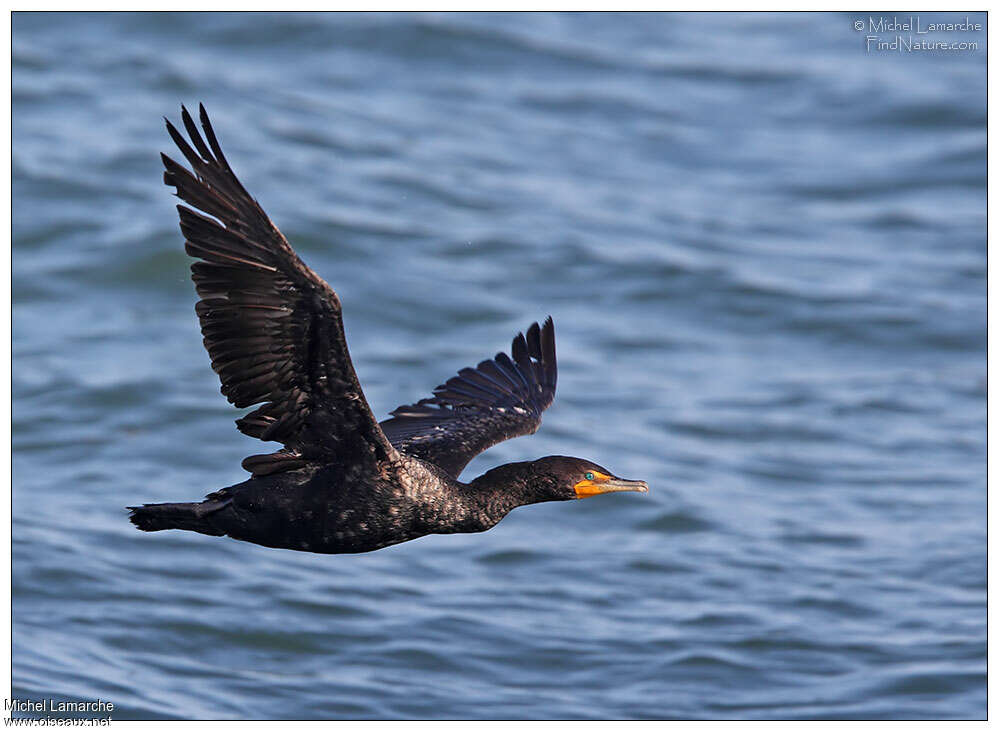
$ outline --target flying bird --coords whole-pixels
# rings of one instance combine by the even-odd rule
[[[348,353],[338,295],[297,254],[232,172],[202,104],[200,111],[201,132],[185,107],[181,116],[189,141],[167,120],[167,130],[186,160],[189,170],[163,153],[164,180],[187,205],[177,205],[187,253],[197,260],[191,268],[198,296],[196,311],[212,367],[220,377],[222,394],[238,408],[262,405],[235,422],[244,434],[283,445],[278,451],[246,458],[242,463],[251,478],[212,493],[199,502],[163,503],[129,507],[131,521],[142,531],[181,529],[273,547],[321,553],[363,553],[427,535],[486,531],[518,506],[626,491],[647,492],[646,482],[617,478],[607,469],[581,458],[554,456],[499,466],[467,483],[458,479],[470,459],[503,440],[536,432],[555,395],[557,375],[554,325],[551,317],[514,337],[510,351],[458,372],[427,397],[394,410],[390,419],[378,423],[367,402]]]

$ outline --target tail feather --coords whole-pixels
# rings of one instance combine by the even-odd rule
[[[213,526],[208,519],[213,514],[227,505],[229,501],[206,501],[202,502],[148,504],[128,507],[131,522],[139,529],[145,531],[156,531],[170,529],[190,530],[209,535],[222,536],[225,532]]]

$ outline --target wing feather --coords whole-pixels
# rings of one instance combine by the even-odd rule
[[[257,475],[297,468],[310,461],[381,460],[398,456],[372,415],[354,371],[344,335],[340,302],[334,291],[303,262],[236,177],[223,154],[203,105],[200,109],[201,131],[187,110],[182,108],[182,121],[190,142],[167,120],[167,130],[189,165],[190,170],[163,154],[164,180],[187,205],[177,206],[187,254],[199,260],[192,265],[192,275],[200,301],[195,306],[213,368],[220,376],[222,393],[238,408],[264,404],[236,422],[239,429],[250,436],[282,443],[286,447],[277,453],[247,457],[243,467]]]
[[[393,410],[392,418],[381,423],[382,430],[395,447],[406,454],[431,462],[456,478],[471,459],[492,445],[513,437],[535,432],[540,425],[542,412],[553,402],[557,380],[557,369],[553,320],[549,317],[542,327],[535,323],[523,334],[517,334],[511,345],[511,355],[500,353],[493,359],[480,362],[475,368],[465,368],[434,390],[434,396]]]

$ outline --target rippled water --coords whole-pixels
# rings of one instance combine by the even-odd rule
[[[118,717],[697,718],[984,717],[986,682],[986,161],[985,32],[946,36],[980,43],[975,52],[865,53],[854,15],[564,16],[14,15],[13,30],[13,692],[18,698],[109,699]],[[237,432],[201,345],[181,239],[157,154],[171,148],[160,117],[204,101],[236,171],[308,262],[340,292],[354,363],[377,415],[424,395],[444,378],[507,345],[514,332],[551,312],[559,328],[560,391],[540,433],[493,448],[465,473],[547,454],[578,454],[653,485],[651,493],[520,508],[485,535],[430,537],[363,556],[312,556],[180,532],[140,534],[126,521],[125,504],[190,499],[245,478],[238,461],[261,446]]]

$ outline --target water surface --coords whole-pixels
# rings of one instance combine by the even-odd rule
[[[13,696],[111,700],[119,718],[673,718],[984,717],[986,682],[986,180],[985,33],[948,35],[981,43],[974,53],[865,53],[854,15],[564,16],[14,15],[13,35]],[[574,453],[651,484],[652,493],[520,508],[485,535],[430,537],[363,556],[313,556],[179,532],[140,534],[126,521],[125,504],[192,499],[245,478],[238,461],[262,446],[237,432],[201,345],[183,246],[157,152],[172,149],[160,117],[205,102],[233,167],[301,254],[340,293],[354,363],[377,416],[420,397],[457,370],[507,347],[512,334],[550,313],[558,324],[559,394],[538,435],[501,444],[468,466],[468,477],[506,461]]]

